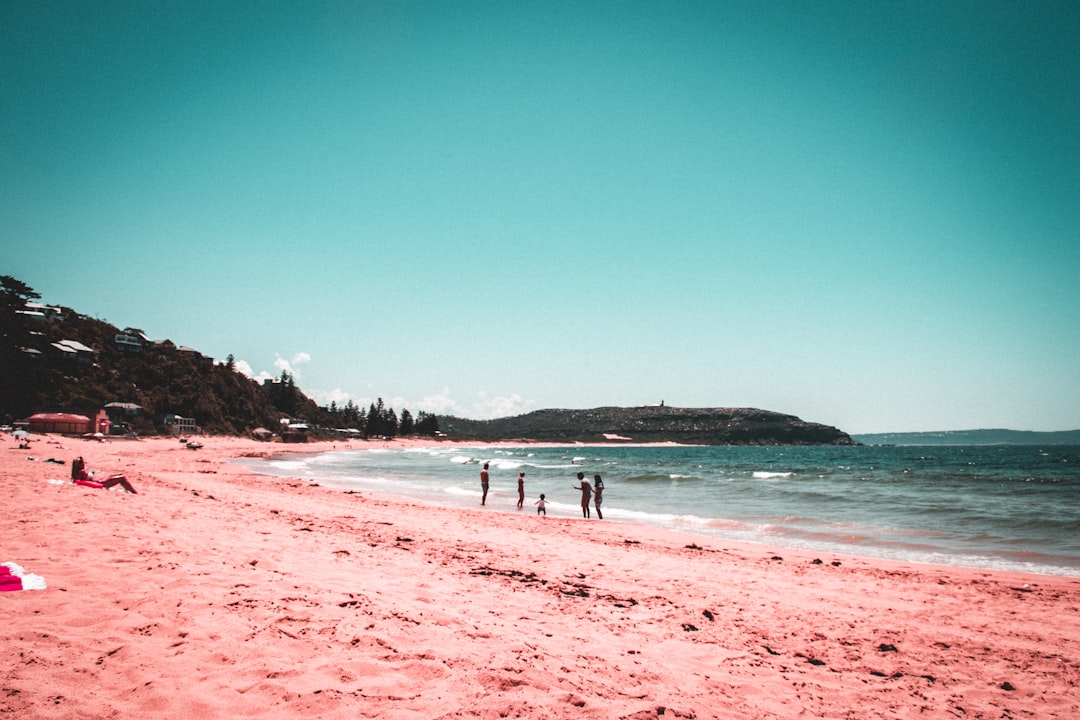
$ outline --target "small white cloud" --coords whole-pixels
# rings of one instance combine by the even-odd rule
[[[517,394],[506,397],[487,398],[485,393],[481,393],[480,401],[473,403],[471,417],[482,419],[490,419],[520,415],[526,412],[535,405],[535,400],[526,400]]]
[[[300,379],[300,372],[298,366],[309,363],[312,360],[310,354],[303,352],[299,352],[294,354],[291,361],[279,356],[276,358],[273,364],[278,371],[279,377],[281,372],[286,372],[295,379]]]
[[[338,407],[346,405],[351,398],[349,393],[337,387],[336,389],[328,391],[312,391],[311,398],[320,406],[327,407],[332,403],[336,403]]]
[[[234,363],[235,370],[251,379],[254,375],[253,369],[251,368],[250,364],[243,360],[235,360]]]
[[[414,406],[417,410],[436,415],[461,415],[461,409],[458,403],[451,397],[449,388],[443,388],[440,394],[428,396],[416,402]]]
[[[234,366],[236,371],[253,380],[262,384],[265,380],[278,377],[264,370],[256,374],[250,364],[244,360],[234,360]]]

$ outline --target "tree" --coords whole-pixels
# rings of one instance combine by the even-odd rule
[[[0,339],[3,343],[3,351],[14,350],[17,339],[21,337],[23,328],[18,311],[24,309],[28,300],[40,298],[40,294],[35,291],[28,285],[8,275],[2,275],[0,279]]]
[[[433,414],[420,411],[416,422],[414,431],[416,434],[433,436],[437,434],[439,430],[439,426],[437,416]]]
[[[11,276],[4,275],[0,277],[0,303],[3,307],[15,310],[22,309],[30,299],[40,299],[40,294],[35,291],[27,284]]]
[[[403,409],[400,417],[399,428],[399,433],[403,436],[411,435],[415,432],[413,418],[411,414],[407,409]]]
[[[378,397],[377,403],[371,403],[369,409],[365,426],[365,437],[384,435],[384,423],[383,418],[385,410],[383,399]]]
[[[393,408],[389,408],[384,412],[383,421],[383,434],[392,437],[399,435],[399,423],[398,418]]]

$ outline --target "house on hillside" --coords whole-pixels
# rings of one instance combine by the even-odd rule
[[[29,313],[40,314],[44,320],[57,320],[63,322],[65,319],[62,308],[53,306],[49,306],[43,303],[32,301],[25,302],[25,311]]]
[[[124,352],[139,353],[146,347],[152,343],[144,332],[139,329],[129,327],[122,332],[115,335],[114,341],[118,349]]]
[[[119,419],[125,417],[134,417],[142,414],[143,408],[135,403],[113,402],[104,405],[104,409],[110,420],[114,422]]]
[[[51,344],[52,351],[66,360],[83,365],[88,365],[93,363],[96,351],[78,341],[65,339]]]

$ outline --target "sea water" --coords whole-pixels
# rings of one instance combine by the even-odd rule
[[[476,445],[405,449],[372,448],[244,461],[257,473],[308,480],[340,489],[388,493],[445,507],[480,508],[479,470],[484,461],[490,463],[491,484],[485,511],[536,515],[535,500],[544,492],[549,515],[582,519],[576,472],[604,478],[603,521],[643,523],[717,537],[820,552],[1062,575],[1080,576],[1080,446],[921,446],[786,447],[612,446],[509,447]],[[517,476],[525,471],[525,505],[517,510]]]

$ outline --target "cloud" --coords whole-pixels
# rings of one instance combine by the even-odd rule
[[[249,378],[254,377],[254,373],[249,363],[243,360],[234,360],[234,364],[235,370]]]
[[[490,419],[520,415],[526,412],[535,405],[535,400],[526,400],[517,394],[487,398],[485,393],[480,393],[480,399],[471,406],[472,412],[467,416],[478,419]]]
[[[280,376],[280,372],[286,372],[296,380],[300,378],[301,374],[299,370],[299,366],[311,362],[311,355],[305,352],[299,352],[294,354],[291,361],[279,356],[275,359],[273,366],[279,371],[278,375]]]
[[[251,366],[247,361],[241,360],[234,360],[234,366],[236,371],[257,382],[262,383],[264,380],[276,377],[265,370],[256,374]]]
[[[440,394],[427,396],[416,402],[415,406],[417,410],[437,415],[458,415],[461,411],[460,407],[456,401],[450,397],[450,393],[449,388],[444,388]]]
[[[339,388],[328,391],[311,391],[310,396],[319,406],[326,407],[333,403],[340,407],[346,405],[351,398],[349,393]],[[354,400],[354,404],[361,405]]]

